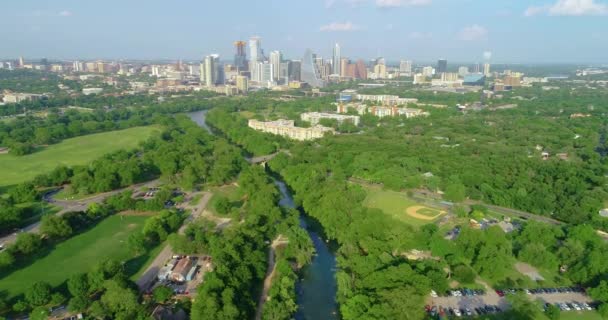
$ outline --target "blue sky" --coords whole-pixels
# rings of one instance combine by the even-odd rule
[[[328,58],[335,41],[341,43],[343,56],[368,59],[379,55],[391,60],[407,58],[417,61],[432,61],[443,57],[451,61],[468,62],[481,61],[483,52],[491,50],[493,62],[575,62],[608,63],[608,0],[299,0],[170,0],[5,0],[0,9],[0,58],[14,58],[21,55],[27,58],[87,58],[196,59],[210,53],[220,53],[225,60],[233,56],[232,41],[260,35],[265,52],[280,50],[289,58],[300,58],[306,48],[310,48]]]

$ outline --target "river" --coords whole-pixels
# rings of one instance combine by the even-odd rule
[[[337,285],[335,276],[336,266],[335,254],[331,251],[328,245],[316,231],[310,225],[305,216],[301,213],[300,218],[300,226],[306,230],[310,237],[314,245],[316,253],[310,264],[304,267],[300,272],[301,279],[296,285],[296,292],[298,308],[295,318],[297,320],[327,320],[338,319],[338,308],[336,298]],[[290,208],[295,208],[293,197],[283,181],[275,179],[275,183],[281,192],[280,206]],[[205,122],[207,110],[188,113],[188,116],[200,126],[204,128],[209,132],[214,134]]]
[[[314,245],[316,253],[312,260],[311,264],[304,267],[301,271],[302,278],[296,285],[298,310],[294,319],[298,320],[321,319],[338,319],[337,312],[337,304],[335,298],[337,289],[337,285],[335,276],[336,264],[335,256],[321,236],[309,226],[305,216],[300,214],[300,226],[307,231]],[[290,192],[283,181],[275,180],[275,183],[278,187],[281,193],[280,206],[290,208],[295,208],[294,202]]]

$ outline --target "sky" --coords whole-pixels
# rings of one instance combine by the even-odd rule
[[[266,54],[273,50],[281,50],[287,58],[300,59],[307,47],[326,58],[330,57],[334,43],[340,43],[343,57],[369,59],[380,56],[390,60],[410,59],[415,61],[434,61],[440,58],[462,62],[480,62],[491,53],[491,61],[495,63],[608,63],[608,0],[307,0],[64,0],[3,0],[0,9],[0,59],[22,57],[33,59],[45,57],[52,59],[170,59],[199,60],[210,53],[219,53],[226,61],[234,55],[233,42],[259,36]]]

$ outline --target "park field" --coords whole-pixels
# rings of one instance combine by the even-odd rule
[[[435,222],[443,214],[439,210],[427,207],[416,202],[409,197],[405,193],[388,190],[383,190],[380,186],[362,185],[367,194],[363,203],[365,207],[379,209],[398,220],[414,226],[420,226],[426,224]]]
[[[21,156],[6,154],[0,154],[0,188],[31,180],[38,175],[49,172],[59,165],[73,166],[86,164],[105,154],[124,149],[130,149],[136,147],[140,141],[144,140],[160,130],[158,126],[148,126],[144,127],[136,127],[122,130],[99,133],[66,139],[59,143],[41,148],[32,154]]]
[[[149,217],[143,216],[116,215],[107,218],[89,230],[58,244],[49,251],[45,251],[46,255],[38,258],[31,264],[11,273],[0,280],[0,292],[7,294],[8,298],[20,295],[36,281],[45,281],[54,286],[58,286],[68,279],[71,275],[90,271],[96,264],[107,259],[112,259],[126,263],[128,274],[136,274],[154,258],[154,250],[150,253],[134,259],[133,255],[126,244],[129,236],[136,232],[141,232],[145,221]]]
[[[213,195],[208,204],[206,208],[211,212],[216,215],[218,215],[215,209],[215,206],[219,198],[222,197],[227,198],[234,206],[238,206],[241,204],[240,199],[241,201],[242,194],[239,188],[235,184],[226,185],[217,187],[211,187],[209,191],[213,193]]]

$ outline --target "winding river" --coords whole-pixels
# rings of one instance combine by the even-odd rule
[[[336,298],[337,285],[335,276],[336,266],[336,262],[334,254],[330,249],[328,245],[316,231],[312,228],[305,215],[300,214],[300,226],[307,231],[314,245],[316,253],[311,263],[302,269],[300,273],[301,279],[296,285],[298,310],[295,316],[295,320],[327,320],[338,319],[338,308]],[[293,198],[285,183],[281,180],[275,179],[275,183],[281,192],[280,206],[290,208],[295,208]],[[188,113],[188,116],[200,126],[213,133],[205,121],[207,110]]]

